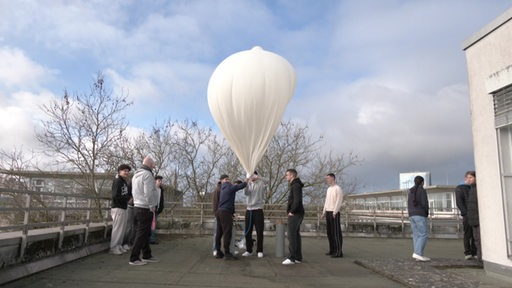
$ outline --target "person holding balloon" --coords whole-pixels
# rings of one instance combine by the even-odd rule
[[[301,237],[300,232],[300,226],[303,220],[305,212],[303,204],[303,194],[302,189],[304,185],[298,177],[296,169],[288,169],[285,174],[285,178],[289,183],[289,192],[287,208],[288,224],[289,257],[281,263],[284,265],[290,265],[302,263]]]
[[[259,176],[257,171],[254,171],[249,184],[244,190],[244,194],[246,195],[246,200],[247,206],[245,214],[245,232],[246,252],[241,255],[245,257],[253,255],[253,240],[252,236],[253,228],[255,226],[257,238],[256,244],[257,244],[256,250],[258,258],[263,258],[263,250],[264,216],[263,208],[265,203],[264,197],[267,190],[268,189],[267,180]]]
[[[234,185],[231,183],[228,175],[223,174],[220,178],[221,183],[221,188],[219,196],[219,200],[216,214],[217,218],[217,227],[215,243],[216,257],[217,259],[225,258],[225,260],[234,260],[238,259],[230,252],[230,246],[232,237],[233,223],[233,217],[235,206],[234,204],[235,200],[236,192],[246,187],[247,185],[247,181]],[[221,240],[223,240],[224,254],[221,249]]]

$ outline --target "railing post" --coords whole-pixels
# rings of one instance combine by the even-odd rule
[[[377,233],[377,229],[376,214],[376,210],[374,207],[373,212],[373,223],[374,233]]]
[[[68,199],[68,196],[65,196],[64,199],[63,207],[62,208],[60,220],[61,224],[60,226],[59,233],[58,250],[61,250],[64,238],[65,226],[66,226],[65,222],[66,216],[66,211]]]
[[[204,204],[202,201],[200,207],[201,207],[200,216],[200,224],[201,230],[203,226],[204,210]]]
[[[315,206],[317,207],[316,216],[317,214],[317,221],[316,225],[317,229],[316,229],[318,234],[320,231],[320,222],[321,218],[320,209],[320,205]],[[323,212],[323,207],[322,210]]]
[[[31,196],[31,193],[27,193],[27,197],[25,203],[24,219],[23,224],[23,228],[21,237],[20,250],[20,259],[22,260],[24,256],[27,244],[28,229],[30,217]]]
[[[89,236],[90,218],[91,207],[92,203],[92,199],[88,197],[87,202],[87,206],[85,224],[85,231],[84,242],[84,246],[87,245]]]
[[[285,232],[285,227],[282,220],[278,219],[276,222],[276,249],[275,251],[276,257],[284,257],[284,252]]]

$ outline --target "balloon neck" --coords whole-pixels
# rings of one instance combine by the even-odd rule
[[[264,49],[260,46],[255,46],[250,50],[259,51],[263,50]]]

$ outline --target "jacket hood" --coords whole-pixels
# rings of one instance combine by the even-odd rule
[[[302,187],[304,187],[304,185],[302,181],[301,182],[300,178],[296,178],[289,184],[292,185],[297,184],[301,186]]]

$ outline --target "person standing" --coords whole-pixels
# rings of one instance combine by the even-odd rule
[[[247,206],[245,214],[245,229],[246,251],[241,256],[251,256],[253,252],[253,239],[252,237],[253,227],[255,227],[257,236],[257,246],[256,250],[258,258],[263,258],[263,248],[264,216],[263,207],[265,202],[264,197],[267,190],[267,185],[266,181],[258,175],[257,171],[255,171],[251,178],[251,180],[243,192],[245,193]]]
[[[305,211],[303,205],[303,194],[302,189],[304,185],[298,177],[296,169],[288,169],[285,174],[285,178],[289,184],[289,191],[287,208],[288,224],[289,257],[282,262],[283,265],[288,265],[297,264],[302,262],[301,238],[300,231],[300,226],[303,220]]]
[[[156,225],[151,225],[150,244],[154,244],[155,245],[160,243],[156,240],[156,226],[158,215],[163,211],[164,207],[164,190],[162,186],[162,183],[163,177],[159,175],[155,176],[155,183],[159,197],[159,200],[154,217],[154,223]]]
[[[117,170],[118,172],[112,184],[112,202],[111,206],[112,228],[110,247],[110,254],[120,255],[128,251],[122,246],[128,223],[128,212],[127,214],[128,201],[132,198],[127,180],[131,167],[125,164],[121,164]]]
[[[233,221],[233,216],[235,209],[234,203],[235,201],[236,192],[246,187],[248,182],[243,182],[234,186],[230,181],[229,176],[224,174],[220,176],[221,186],[217,211],[217,227],[215,243],[216,257],[217,259],[225,258],[225,260],[234,260],[238,259],[230,252],[230,246],[232,237]],[[224,254],[221,250],[221,238],[223,240]]]
[[[341,187],[336,183],[336,179],[334,173],[329,173],[326,177],[326,181],[329,186],[327,190],[325,202],[321,218],[326,218],[326,224],[327,236],[329,244],[329,251],[325,254],[335,258],[343,257],[342,245],[343,241],[340,219],[340,211],[343,201],[343,193]]]
[[[424,251],[429,235],[429,227],[428,223],[429,207],[428,199],[426,190],[423,188],[424,182],[424,178],[420,176],[415,176],[414,181],[415,185],[409,190],[408,197],[408,211],[413,237],[413,242],[414,252],[412,256],[416,261],[430,261],[430,258],[424,256]]]
[[[464,236],[463,240],[465,260],[469,260],[476,256],[477,251],[473,235],[472,226],[468,224],[467,209],[467,203],[469,195],[470,188],[472,188],[468,184],[468,176],[474,171],[468,171],[465,175],[465,183],[457,186],[455,190],[456,198],[456,203],[462,217],[463,223],[463,228]]]
[[[468,194],[467,207],[467,211],[468,223],[472,228],[473,237],[476,249],[476,253],[477,259],[481,264],[482,260],[482,256],[481,243],[479,221],[479,213],[478,204],[476,176],[476,171],[469,171],[467,174],[467,184],[471,187]]]
[[[158,194],[152,170],[155,168],[155,162],[148,156],[144,158],[142,167],[135,172],[132,181],[132,189],[134,208],[134,215],[136,226],[134,245],[133,245],[129,263],[131,265],[144,265],[148,262],[158,262],[158,259],[152,256],[152,254],[149,243],[149,237],[151,230],[151,225],[154,213],[158,204]],[[142,251],[142,259],[140,256]]]
[[[215,189],[212,193],[212,211],[214,216],[213,231],[213,245],[212,243],[213,256],[217,256],[217,252],[215,243],[216,243],[217,226],[220,221],[217,218],[217,212],[220,194],[221,186],[222,182],[218,181]]]

